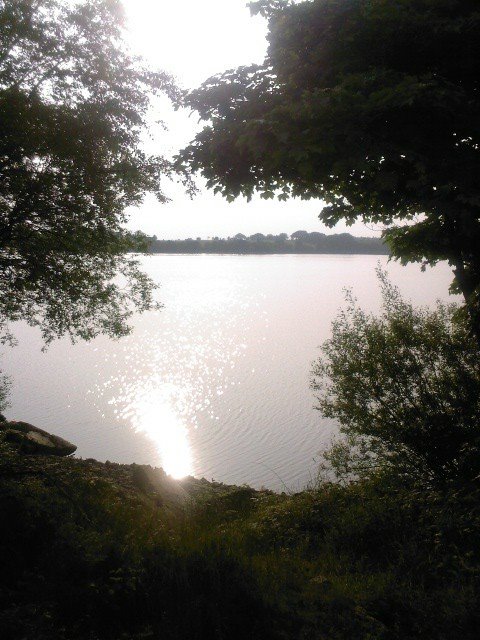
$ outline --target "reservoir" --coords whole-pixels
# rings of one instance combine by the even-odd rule
[[[315,400],[309,387],[311,365],[319,353],[319,346],[330,334],[330,323],[342,305],[345,287],[352,289],[362,307],[375,313],[380,307],[380,292],[374,268],[381,263],[403,294],[417,304],[433,305],[437,299],[447,300],[452,275],[446,263],[422,273],[417,265],[403,267],[384,256],[352,255],[155,255],[140,257],[144,270],[159,284],[158,297],[164,309],[134,317],[132,334],[116,342],[100,336],[92,342],[73,345],[66,339],[55,342],[44,353],[38,331],[21,324],[13,328],[20,344],[14,348],[4,348],[0,366],[12,379],[11,407],[6,411],[7,418],[27,421],[74,442],[79,457],[162,466],[173,476],[193,475],[224,482],[295,491],[313,481],[321,454],[339,428],[314,409]]]

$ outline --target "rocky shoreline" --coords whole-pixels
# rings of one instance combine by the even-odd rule
[[[178,513],[197,500],[203,500],[209,497],[220,499],[240,494],[247,500],[255,496],[273,493],[269,491],[257,491],[251,487],[230,485],[191,476],[178,480],[171,477],[161,468],[153,467],[149,465],[123,464],[108,461],[102,462],[92,459],[85,459],[72,457],[78,447],[62,438],[22,421],[8,421],[0,414],[0,444],[4,445],[0,457],[0,474],[4,477],[11,475],[38,475],[51,484],[57,481],[68,484],[69,478],[76,475],[80,475],[91,483],[107,484],[114,488],[120,499],[139,501],[153,507],[167,510],[169,514]]]

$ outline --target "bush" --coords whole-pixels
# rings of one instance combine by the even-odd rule
[[[458,316],[456,306],[438,303],[436,309],[417,308],[402,298],[397,288],[390,283],[385,273],[378,269],[383,299],[381,314],[377,317],[360,309],[351,293],[346,293],[347,306],[333,322],[332,337],[323,344],[321,357],[314,366],[312,386],[318,397],[318,407],[326,417],[337,419],[345,439],[334,446],[326,456],[339,476],[344,478],[369,474],[376,469],[392,466],[408,475],[422,475],[432,481],[443,481],[465,475],[470,478],[478,471],[477,452],[480,434],[480,362],[478,345],[466,325]]]

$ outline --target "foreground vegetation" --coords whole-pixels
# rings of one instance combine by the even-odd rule
[[[345,639],[476,638],[480,616],[477,605],[480,593],[478,536],[480,531],[478,482],[467,489],[452,486],[446,491],[427,489],[420,483],[386,471],[346,486],[326,482],[293,496],[191,480],[167,483],[159,471],[161,491],[151,479],[156,474],[147,467],[113,465],[78,460],[22,456],[3,443],[0,458],[2,526],[0,530],[0,626],[2,638],[128,639],[319,638]]]

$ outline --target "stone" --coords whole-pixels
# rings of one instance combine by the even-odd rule
[[[13,445],[22,453],[33,455],[43,455],[66,456],[73,454],[78,447],[60,437],[49,433],[28,423],[20,421],[6,421],[0,423],[0,434],[3,435],[3,439]]]

